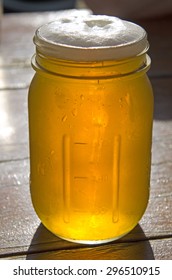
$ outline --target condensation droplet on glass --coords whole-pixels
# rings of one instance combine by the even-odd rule
[[[129,107],[131,105],[131,101],[129,93],[127,93],[125,97],[126,102]]]
[[[83,102],[84,98],[84,95],[80,95],[80,98]]]
[[[38,174],[44,176],[45,175],[45,171],[44,164],[38,163],[37,168],[37,170]]]
[[[62,118],[62,122],[65,122],[67,119],[67,115],[64,115]]]
[[[77,112],[78,113],[76,108],[72,110],[72,114],[74,117],[77,116]]]
[[[123,98],[120,98],[119,101],[120,107],[123,107]]]

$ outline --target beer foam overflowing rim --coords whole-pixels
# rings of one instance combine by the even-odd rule
[[[97,15],[77,16],[59,18],[58,20],[48,23],[38,28],[34,37],[34,42],[39,52],[47,56],[66,60],[79,61],[92,61],[115,60],[124,59],[135,56],[147,51],[149,46],[145,30],[137,24],[114,17],[109,16]]]

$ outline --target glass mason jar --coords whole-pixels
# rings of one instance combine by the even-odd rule
[[[133,229],[141,218],[147,206],[149,195],[151,155],[152,122],[153,116],[153,100],[152,89],[146,73],[150,66],[150,60],[147,54],[148,45],[146,33],[142,28],[132,24],[137,30],[135,37],[121,45],[113,47],[81,47],[69,46],[56,43],[50,39],[50,32],[49,25],[56,25],[57,21],[41,27],[35,33],[34,41],[36,45],[36,54],[31,61],[36,73],[31,83],[29,95],[30,175],[30,184],[32,201],[36,212],[45,227],[57,236],[70,241],[89,244],[104,243],[120,238]],[[94,26],[98,16],[90,16],[90,22],[94,21]],[[142,33],[139,38],[138,31]]]

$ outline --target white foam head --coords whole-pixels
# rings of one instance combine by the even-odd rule
[[[147,34],[143,28],[133,23],[114,17],[98,15],[89,15],[85,16],[75,16],[64,18],[51,22],[40,27],[36,32],[34,39],[34,41],[39,51],[49,56],[76,61],[91,61],[114,60],[122,59],[135,56],[145,51],[148,47]]]

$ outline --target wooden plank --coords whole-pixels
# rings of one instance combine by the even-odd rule
[[[151,246],[154,253],[154,256],[156,260],[172,260],[172,238],[168,238],[170,239],[163,239],[150,241]]]
[[[172,250],[171,252],[172,244],[172,238],[168,239],[152,240],[148,241],[148,240],[136,242],[127,243],[116,243],[116,242],[100,246],[95,246],[84,248],[78,248],[74,249],[70,248],[62,250],[55,250],[38,253],[30,253],[28,250],[27,254],[4,257],[2,259],[11,259],[42,260],[155,260],[172,260]]]
[[[28,88],[31,82],[33,76],[35,72],[34,71],[31,67],[31,62],[30,60],[27,62],[22,64],[9,66],[9,65],[0,69],[0,90],[8,90],[27,89],[28,91]]]
[[[22,186],[29,183],[29,160],[27,159],[24,160],[17,160],[2,162],[0,164],[0,191],[2,191],[2,188],[6,189],[7,194],[9,190],[8,187],[18,186]],[[13,192],[12,188],[11,191],[12,192]],[[13,207],[13,205],[10,206]],[[11,214],[12,216],[12,211]]]
[[[35,213],[33,208],[31,204],[29,189],[28,185],[21,185],[19,184],[12,187],[7,187],[1,188],[1,195],[0,202],[1,206],[0,221],[1,228],[0,237],[0,256],[7,254],[12,254],[16,252],[26,252],[30,248],[31,251],[40,251],[41,247],[44,251],[49,248],[68,248],[71,246],[76,247],[76,245],[72,243],[68,243],[67,241],[63,241],[59,238],[52,234],[41,225],[39,220]]]
[[[104,260],[108,259],[109,260],[148,260],[159,259],[163,260],[172,259],[172,254],[171,250],[172,246],[172,239],[159,240],[144,241],[129,243],[113,243],[106,245],[96,247],[88,248],[83,248],[75,250],[66,250],[53,252],[49,252],[40,254],[27,255],[26,259],[45,259],[49,260],[58,259],[70,260],[74,259],[76,260],[80,259],[87,260],[94,260],[98,259]]]
[[[4,144],[0,145],[0,164],[3,163],[11,161],[12,163],[16,161],[25,160],[29,159],[29,151],[28,142],[24,143],[18,143]]]
[[[19,90],[9,91],[1,90],[3,91],[0,91],[0,123],[0,147],[2,150],[2,145],[19,144],[24,144],[28,142],[28,125],[27,104],[27,91],[23,90]],[[0,159],[1,161],[1,156]]]

